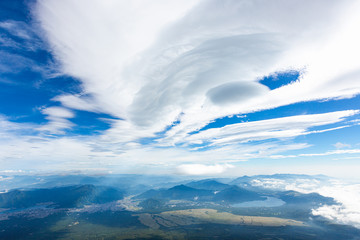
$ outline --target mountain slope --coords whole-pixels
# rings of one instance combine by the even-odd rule
[[[79,185],[75,186],[59,187],[47,189],[21,190],[13,190],[6,193],[0,194],[0,207],[5,208],[21,208],[33,206],[41,203],[45,203],[50,202],[58,207],[77,207],[85,205],[83,204],[96,203],[103,203],[117,200],[123,198],[123,193],[115,188],[107,187],[100,187],[92,185]]]
[[[137,196],[136,198],[141,199],[145,199],[149,198],[158,199],[179,200],[204,200],[209,199],[209,201],[214,194],[213,191],[209,190],[199,189],[192,188],[184,185],[178,185],[176,186],[168,189],[150,190],[143,193]]]
[[[219,192],[214,196],[213,200],[219,202],[219,201],[223,202],[234,203],[238,203],[248,201],[263,200],[267,199],[256,192],[247,190],[243,188],[241,188],[237,186],[232,186],[230,187],[225,189]]]
[[[194,181],[186,184],[186,186],[187,186],[198,189],[203,189],[217,191],[223,190],[229,187],[230,187],[230,185],[218,182],[218,181],[210,179],[204,179],[206,180]]]

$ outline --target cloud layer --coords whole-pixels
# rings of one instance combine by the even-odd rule
[[[180,174],[191,175],[209,175],[220,174],[224,172],[229,168],[233,168],[235,166],[228,164],[224,164],[220,165],[220,164],[213,165],[193,164],[183,164],[177,167],[177,168]]]
[[[140,129],[154,133],[162,131],[174,122],[180,122],[166,134],[176,136],[199,129],[214,119],[230,115],[267,109],[298,102],[334,98],[347,98],[360,92],[359,77],[359,56],[357,44],[360,33],[356,25],[358,5],[357,1],[293,1],[289,3],[280,0],[271,2],[259,0],[255,1],[174,1],[167,3],[162,1],[148,2],[135,1],[131,4],[121,1],[108,1],[104,3],[94,0],[85,2],[61,1],[38,1],[36,14],[57,57],[62,64],[64,72],[80,79],[83,84],[83,94],[59,96],[55,99],[67,107],[84,110],[106,112],[126,120],[119,122],[119,132],[125,125],[134,130]],[[299,81],[272,91],[256,81],[274,72],[306,68]]]
[[[49,50],[57,60],[57,72],[77,79],[81,84],[79,93],[64,92],[52,98],[48,105],[35,108],[47,122],[35,124],[15,124],[7,117],[0,119],[4,127],[1,134],[9,134],[9,141],[1,140],[4,144],[3,163],[12,164],[10,160],[16,156],[21,159],[46,159],[51,155],[51,149],[72,166],[76,166],[75,158],[79,157],[78,168],[85,168],[101,162],[106,166],[130,167],[155,165],[178,173],[179,166],[211,166],[222,171],[208,170],[214,173],[232,169],[222,168],[226,164],[264,157],[273,159],[292,158],[301,155],[286,155],[281,153],[312,147],[304,140],[304,136],[329,132],[354,126],[356,122],[349,123],[348,119],[357,117],[358,110],[350,107],[342,111],[322,110],[317,114],[288,115],[284,114],[274,117],[263,116],[263,120],[237,123],[218,127],[206,128],[208,124],[228,116],[258,112],[298,103],[352,98],[360,93],[360,30],[357,25],[359,20],[360,3],[355,0],[319,0],[272,1],[262,0],[153,1],[91,0],[38,0],[31,10],[34,19]],[[68,133],[77,129],[76,118],[83,112],[109,115],[100,119],[110,125],[109,129],[85,136]],[[0,27],[14,36],[24,39],[36,48],[45,48],[29,26],[17,21],[5,21],[0,23]],[[272,90],[259,82],[262,78],[295,71],[301,75],[298,80]],[[333,152],[321,150],[311,154],[325,155]],[[8,65],[0,63],[0,68],[10,72]],[[20,155],[15,146],[22,146]],[[183,173],[188,172],[185,168],[179,167]],[[9,130],[13,127],[18,128],[23,130]]]
[[[348,183],[335,179],[315,179],[317,178],[309,179],[310,178],[300,176],[294,179],[280,179],[275,176],[267,178],[262,178],[254,179],[251,184],[254,186],[262,187],[271,189],[286,190],[292,190],[304,193],[309,193],[316,192],[324,196],[333,198],[339,203],[335,205],[324,205],[316,209],[312,209],[312,214],[316,216],[321,216],[340,224],[348,224],[360,228],[360,204],[358,200],[360,196],[360,184]]]

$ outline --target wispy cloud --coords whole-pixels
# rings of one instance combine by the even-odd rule
[[[294,155],[273,155],[269,157],[275,159],[286,158],[305,157],[324,156],[334,155],[343,154],[358,154],[360,153],[360,149],[337,149],[339,150],[335,150],[318,153],[310,153]]]
[[[38,28],[32,25],[31,22],[19,21],[12,20],[8,20],[0,21],[0,70],[1,78],[0,82],[15,85],[20,83],[10,77],[20,73],[21,73],[30,71],[41,75],[42,77],[47,78],[57,74],[56,68],[51,60],[45,58],[44,54],[47,49],[46,46],[47,46],[41,38]],[[27,79],[26,83],[30,85],[30,83],[33,79]],[[35,80],[39,81],[42,79],[37,79]]]
[[[74,124],[67,119],[75,117],[75,114],[71,111],[65,108],[61,107],[49,107],[41,110],[44,115],[45,113],[46,117],[46,118],[49,122],[46,124],[38,128],[38,130],[42,131],[46,131],[50,133],[54,133],[56,134],[60,133],[64,133],[63,131],[64,129],[68,129],[74,126]]]
[[[347,117],[358,113],[358,111],[341,111],[339,112],[334,112],[321,114],[303,115],[258,121],[233,124],[220,128],[215,128],[202,131],[196,134],[190,135],[183,139],[182,142],[187,144],[209,142],[213,145],[222,145],[236,142],[241,143],[252,141],[256,141],[275,138],[276,139],[281,139],[292,138],[297,136],[310,134],[313,132],[306,129],[317,126],[326,125],[342,121]]]
[[[12,48],[17,49],[22,49],[28,51],[36,51],[40,49],[45,49],[41,39],[39,37],[32,26],[27,23],[21,21],[7,20],[0,22],[0,29],[4,30],[8,33],[8,37],[4,34],[0,35],[0,42],[3,46]]]
[[[338,141],[335,145],[334,143],[334,147],[338,149],[345,148],[349,148],[352,146],[349,144],[339,142]]]

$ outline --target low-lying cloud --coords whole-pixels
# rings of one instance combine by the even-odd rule
[[[177,169],[180,174],[189,175],[211,175],[224,173],[227,169],[235,167],[233,165],[227,164],[206,165],[200,164],[183,164],[179,166],[178,165]]]
[[[293,179],[279,179],[275,177],[273,178],[266,178],[256,179],[252,181],[252,185],[266,188],[284,190],[292,190],[307,193],[315,192],[321,195],[334,198],[339,204],[333,205],[324,205],[316,209],[312,209],[312,214],[316,216],[321,216],[337,223],[342,224],[348,224],[360,228],[360,184],[348,183],[335,179],[311,179],[298,177]]]

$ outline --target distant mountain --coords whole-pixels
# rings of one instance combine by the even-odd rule
[[[119,174],[97,175],[67,174],[65,175],[11,175],[13,176],[0,175],[0,192],[6,190],[24,188],[32,189],[37,188],[50,188],[89,184],[97,186],[108,186],[124,190],[125,194],[132,195],[137,194],[153,188],[164,187],[171,187],[184,182],[182,177],[166,176],[139,175],[135,174]]]
[[[219,201],[224,202],[233,203],[237,203],[249,201],[261,200],[265,200],[266,198],[261,196],[259,193],[252,191],[247,190],[243,188],[241,188],[237,186],[232,186],[230,187],[225,189],[215,194],[215,195],[212,200],[219,202]]]
[[[251,191],[235,186],[227,186],[227,188],[217,191],[205,189],[200,189],[194,188],[184,185],[179,185],[172,188],[155,190],[153,189],[145,192],[141,194],[136,197],[138,199],[150,199],[177,200],[189,200],[216,202],[234,203],[238,203],[248,201],[261,200],[265,200],[266,198],[255,192]],[[210,188],[217,186],[216,188],[225,186],[220,183],[216,183],[216,181],[205,181],[199,183],[195,182],[195,183],[191,185],[204,186]]]
[[[194,181],[186,184],[186,186],[187,186],[198,189],[203,189],[217,191],[223,190],[229,187],[230,187],[230,185],[222,183],[219,182],[211,179],[204,179],[206,180]]]
[[[21,208],[30,207],[42,203],[50,203],[58,207],[79,207],[91,203],[104,203],[121,199],[123,198],[123,193],[115,188],[90,185],[79,185],[75,186],[59,187],[47,189],[21,190],[14,190],[0,194],[0,208]]]
[[[287,191],[283,192],[278,192],[277,197],[284,201],[288,204],[294,204],[301,205],[299,204],[313,205],[326,204],[330,205],[338,203],[334,200],[335,199],[329,197],[325,197],[317,193],[313,193],[305,194],[294,191]]]
[[[230,182],[229,184],[234,185],[242,184],[245,183],[249,183],[252,179],[253,181],[253,177],[251,177],[244,175],[246,176],[239,177]]]
[[[178,185],[176,186],[168,189],[150,190],[143,193],[137,196],[138,199],[144,199],[151,198],[155,199],[182,200],[205,200],[208,199],[209,201],[214,194],[214,192],[210,190],[201,189],[197,189],[183,185]]]

